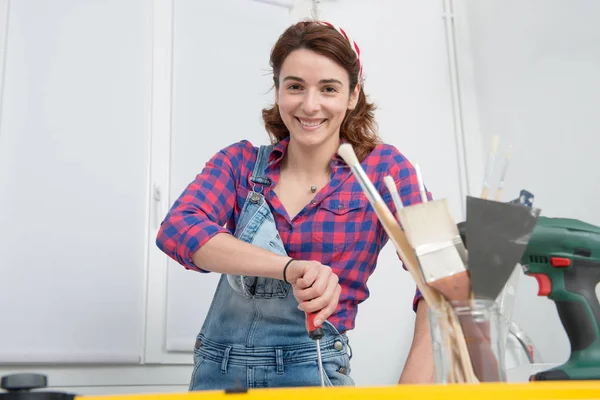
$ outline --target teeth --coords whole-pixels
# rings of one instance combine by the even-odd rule
[[[315,127],[320,125],[321,123],[322,125],[323,120],[315,122],[304,121],[304,120],[299,119],[300,123],[305,126],[310,127]]]

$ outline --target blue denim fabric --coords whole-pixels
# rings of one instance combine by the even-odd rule
[[[316,386],[320,385],[316,345],[308,336],[305,325],[305,314],[297,309],[298,303],[293,295],[291,286],[281,280],[234,275],[222,275],[220,279],[208,313],[197,339],[194,351],[194,366],[189,390],[223,390],[241,386],[249,388]],[[263,175],[272,146],[262,146],[251,179],[254,185],[245,202],[234,235],[240,240],[282,255],[287,254],[276,227],[269,207],[261,193],[262,185],[271,184]],[[326,336],[320,341],[326,385],[355,385],[350,375],[351,352],[347,337],[326,321],[322,326]]]

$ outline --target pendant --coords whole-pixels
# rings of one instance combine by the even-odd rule
[[[311,192],[314,193],[316,192],[317,188],[316,186],[311,186]]]

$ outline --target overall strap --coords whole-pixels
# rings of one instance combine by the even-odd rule
[[[265,170],[268,163],[268,159],[271,152],[273,148],[273,145],[262,145],[259,149],[255,165],[250,179],[252,183],[263,185],[270,185],[271,182],[270,179],[265,176]]]

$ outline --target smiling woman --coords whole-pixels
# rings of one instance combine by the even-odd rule
[[[367,280],[375,268],[378,256],[388,238],[349,168],[336,153],[341,143],[351,143],[371,181],[381,192],[390,209],[394,209],[392,200],[383,183],[384,175],[392,175],[405,206],[421,201],[414,168],[395,147],[382,143],[377,136],[372,104],[368,104],[364,91],[359,47],[343,30],[324,22],[306,21],[291,26],[281,35],[271,52],[276,104],[262,111],[265,127],[272,140],[272,145],[256,147],[246,140],[232,144],[214,155],[203,170],[178,198],[162,224],[156,242],[165,253],[188,269],[222,274],[209,311],[196,341],[195,362],[190,390],[225,389],[243,382],[246,387],[267,387],[329,385],[352,385],[347,331],[353,329],[358,305],[368,297]],[[433,375],[433,365],[426,363],[429,339],[424,335],[414,340],[412,356],[421,360],[418,372],[405,369],[415,382],[429,380]],[[307,331],[306,314],[314,316],[314,325],[323,331],[318,355]],[[426,307],[419,306],[416,320],[417,332],[426,331]],[[414,305],[421,298],[417,292]]]
[[[342,136],[352,144],[359,158],[363,159],[377,145],[376,125],[373,112],[375,108],[373,104],[368,103],[363,89],[361,60],[359,47],[343,30],[326,23],[299,23],[282,35],[272,51],[271,63],[276,94],[276,103],[274,108],[263,110],[263,117],[266,127],[274,142],[279,142],[294,133],[293,125],[312,126],[328,122],[330,137]],[[325,115],[316,115],[320,112],[324,114],[330,112],[329,120]],[[294,117],[296,124],[291,123],[290,115]]]

